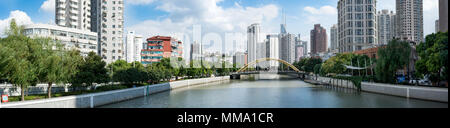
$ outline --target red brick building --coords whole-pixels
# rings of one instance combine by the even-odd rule
[[[374,57],[378,59],[378,54],[377,56],[378,49],[381,47],[377,47],[373,48],[370,48],[357,51],[354,52],[354,54],[362,55],[366,55],[370,57],[370,58],[374,58]]]
[[[172,37],[162,36],[155,36],[147,39],[147,43],[144,43],[144,46],[142,51],[141,52],[141,56],[142,56],[141,60],[142,64],[146,64],[145,65],[159,62],[163,58],[178,57],[182,57],[183,51],[182,42]]]

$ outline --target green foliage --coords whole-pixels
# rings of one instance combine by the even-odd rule
[[[94,52],[90,52],[86,58],[82,61],[78,68],[80,70],[79,71],[72,80],[72,84],[76,86],[81,86],[84,84],[87,86],[92,86],[94,82],[95,83],[103,83],[107,82],[109,78],[107,73],[107,69],[105,68],[106,64],[107,63],[102,60],[102,58],[95,53]]]
[[[447,79],[448,67],[448,32],[444,33],[440,32],[436,34],[431,34],[427,36],[425,40],[426,42],[422,43],[417,47],[417,51],[419,54],[420,58],[416,63],[416,68],[418,76],[429,75],[431,75],[430,80],[434,81],[432,82],[437,82],[442,79]]]
[[[294,62],[293,65],[297,68],[302,71],[309,72],[314,72],[314,67],[318,64],[322,64],[322,59],[318,58],[306,58],[302,59],[298,62]]]
[[[42,41],[36,39],[32,39],[22,34],[23,30],[23,26],[18,26],[13,18],[10,24],[9,28],[6,32],[7,37],[0,39],[1,50],[0,55],[2,61],[0,61],[1,68],[0,69],[0,75],[5,77],[15,86],[17,86],[24,90],[29,86],[36,85],[34,84],[38,82],[39,62],[44,50],[42,46],[44,45]],[[22,90],[22,100],[24,100],[24,93]]]
[[[335,76],[331,78],[338,79],[347,80],[352,82],[357,88],[359,90],[361,90],[361,83],[363,79],[363,77],[359,76],[350,76],[352,77],[346,76]]]
[[[378,50],[378,54],[379,58],[376,63],[377,65],[375,69],[376,75],[377,80],[384,83],[395,83],[396,81],[395,72],[399,69],[401,69],[405,67],[409,62],[411,54],[411,47],[409,43],[396,40],[390,41],[386,48],[381,48]]]
[[[337,54],[336,56],[332,57],[326,61],[322,64],[322,67],[325,73],[329,73],[342,74],[346,72],[347,70],[348,69],[344,66],[347,65],[351,65],[351,61],[352,59],[355,55],[351,53],[346,53],[342,54]]]

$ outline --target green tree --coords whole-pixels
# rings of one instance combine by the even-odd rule
[[[95,83],[105,83],[107,82],[109,78],[107,72],[108,72],[106,68],[105,69],[106,64],[107,63],[102,60],[102,58],[95,53],[94,52],[90,52],[86,58],[85,57],[83,62],[78,66],[79,71],[72,80],[72,84],[76,86],[79,86],[85,84],[88,86],[92,86],[94,82]]]
[[[24,97],[24,90],[38,81],[38,74],[37,76],[38,68],[38,64],[39,58],[43,49],[39,41],[26,37],[23,33],[23,26],[18,26],[15,21],[15,19],[12,19],[9,27],[5,33],[7,37],[0,40],[1,49],[0,56],[3,60],[3,58],[9,61],[0,60],[0,65],[5,66],[1,68],[0,75],[7,75],[6,78],[15,86],[21,88],[21,101],[25,100]]]
[[[397,40],[393,40],[384,48],[379,48],[378,53],[379,58],[377,61],[377,65],[375,69],[376,74],[376,78],[381,82],[388,83],[394,83],[396,80],[395,72],[399,69],[404,68],[409,63],[411,46],[408,42],[399,41]]]
[[[420,59],[416,62],[416,69],[418,73],[420,76],[427,75],[431,75],[430,80],[432,80],[434,84],[438,84],[438,82],[442,79],[447,79],[448,67],[448,32],[444,33],[440,32],[436,34],[431,34],[427,36],[424,43],[419,44],[418,48],[417,46],[417,51],[419,54]]]

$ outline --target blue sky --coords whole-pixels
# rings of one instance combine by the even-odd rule
[[[338,0],[125,0],[125,31],[134,31],[147,37],[153,35],[166,35],[178,32],[192,34],[192,26],[195,24],[202,26],[202,33],[216,33],[222,36],[226,33],[234,32],[245,33],[245,28],[253,23],[261,23],[263,32],[272,33],[278,33],[281,20],[281,10],[284,9],[287,16],[287,29],[289,33],[297,34],[301,34],[302,40],[309,41],[309,33],[314,24],[321,23],[328,31],[332,25],[337,23],[337,17],[336,8]],[[0,0],[0,33],[4,30],[9,19],[14,18],[23,20],[23,24],[34,23],[54,23],[54,0]],[[425,35],[434,32],[434,22],[438,17],[438,0],[424,0],[424,23]],[[395,10],[395,0],[377,0],[377,7],[378,11],[384,9]],[[239,47],[244,48],[246,43],[241,43]]]

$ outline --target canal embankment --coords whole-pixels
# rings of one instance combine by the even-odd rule
[[[35,100],[19,102],[1,103],[0,108],[92,108],[108,104],[119,102],[149,95],[157,93],[190,86],[207,83],[229,80],[230,78],[228,75],[223,77],[216,77],[196,79],[184,80],[153,85],[149,85],[140,87],[118,90],[96,93],[80,95],[60,97],[56,98]]]
[[[398,85],[391,84],[377,83],[361,82],[361,91],[380,94],[395,96],[409,98],[432,101],[448,103],[448,88],[423,87],[414,86]],[[328,85],[346,88],[351,88],[355,89],[357,88],[354,83],[348,80],[337,79],[325,77],[320,77],[308,76],[305,82],[316,85]]]

